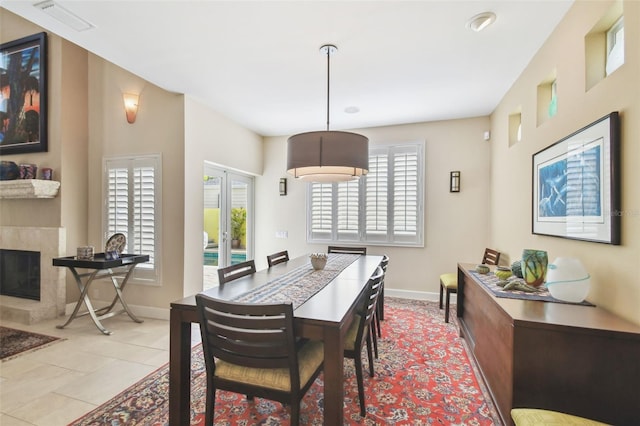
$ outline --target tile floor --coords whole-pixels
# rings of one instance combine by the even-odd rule
[[[0,363],[0,426],[40,425],[45,426],[66,425],[102,404],[169,361],[169,321],[145,318],[143,323],[134,323],[125,313],[102,321],[106,328],[113,332],[110,336],[101,334],[88,316],[77,318],[65,329],[57,329],[55,325],[62,323],[62,318],[45,321],[29,326],[2,320],[3,326],[59,337],[66,339],[50,346]],[[195,329],[194,344],[200,335]]]

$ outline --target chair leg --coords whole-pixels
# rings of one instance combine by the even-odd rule
[[[450,298],[450,292],[448,288],[446,291],[446,295],[445,314],[445,322],[448,323],[449,321],[449,316]]]
[[[360,413],[362,417],[366,416],[365,404],[364,395],[363,372],[361,357],[357,352],[354,358],[357,382],[359,397]]]
[[[296,403],[292,401],[291,406],[291,420],[290,422],[291,426],[298,426],[299,424],[300,410],[300,402]]]
[[[439,302],[439,308],[442,309],[443,307],[443,291],[444,287],[441,281],[440,282]]]
[[[205,425],[213,425],[215,404],[215,388],[211,389],[207,389],[206,403],[205,410]]]
[[[371,323],[370,329],[370,333],[372,336],[375,358],[378,359],[378,350],[377,339],[376,328],[376,324],[375,317],[374,319]],[[379,333],[379,325],[378,328],[377,332]],[[377,314],[373,314],[376,316],[377,318]]]
[[[366,344],[367,348],[367,352],[369,363],[369,373],[370,377],[374,377],[374,364],[373,357],[371,349],[371,343],[372,339],[371,334],[368,335]]]

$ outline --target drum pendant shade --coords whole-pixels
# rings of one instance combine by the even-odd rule
[[[368,138],[355,133],[329,130],[329,55],[337,50],[334,45],[324,45],[320,51],[327,54],[327,130],[302,133],[289,137],[287,145],[287,172],[297,178],[311,182],[342,182],[356,179],[368,173],[369,154],[368,149]]]

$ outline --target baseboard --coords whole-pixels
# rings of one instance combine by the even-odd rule
[[[439,293],[430,292],[414,291],[405,290],[397,289],[392,289],[385,286],[384,292],[385,296],[401,298],[405,299],[422,300],[432,301],[435,302],[439,302]],[[450,304],[455,304],[457,301],[456,295],[451,293],[450,298]]]

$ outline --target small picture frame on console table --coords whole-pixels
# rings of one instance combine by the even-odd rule
[[[532,158],[533,188],[532,234],[536,234],[617,245],[621,244],[620,237],[621,208],[620,199],[620,123],[618,112],[612,112],[548,147],[534,154]]]

